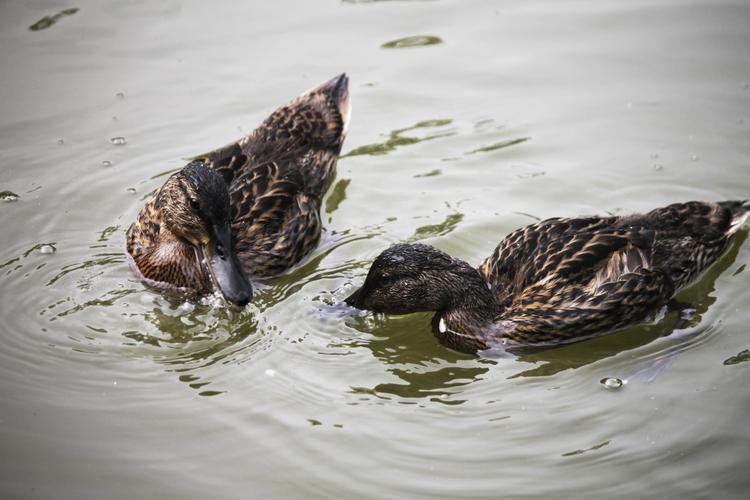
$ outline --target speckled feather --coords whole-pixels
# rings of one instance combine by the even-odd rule
[[[565,219],[551,219],[519,229],[503,240],[490,257],[479,266],[479,271],[491,287],[503,311],[497,318],[505,327],[504,337],[516,343],[549,343],[565,341],[615,329],[642,319],[673,296],[675,292],[689,283],[720,255],[730,235],[739,227],[736,220],[746,217],[747,207],[741,202],[690,202],[674,204],[643,214],[620,217]]]
[[[246,275],[268,276],[280,273],[301,260],[318,242],[322,228],[319,213],[321,202],[335,175],[335,166],[344,138],[348,121],[348,90],[343,98],[347,101],[342,105],[330,89],[323,84],[301,95],[275,111],[252,133],[238,141],[193,159],[221,175],[228,190],[231,228],[236,253]],[[203,293],[211,289],[210,277],[201,267],[189,245],[176,243],[168,252],[161,248],[172,239],[163,225],[158,193],[144,206],[128,233],[127,248],[142,279],[157,286],[172,287]],[[347,80],[342,74],[344,88]]]
[[[744,201],[678,203],[646,213],[621,217],[553,218],[518,229],[506,237],[489,257],[476,268],[426,245],[395,245],[382,253],[373,264],[363,286],[346,300],[349,304],[379,312],[400,314],[419,311],[438,311],[433,320],[433,328],[440,341],[455,349],[472,352],[499,342],[508,346],[564,343],[607,332],[644,319],[695,278],[719,257],[731,236],[747,220],[749,207]]]

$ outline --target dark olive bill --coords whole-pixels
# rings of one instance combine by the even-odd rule
[[[215,227],[215,234],[211,241],[203,247],[206,261],[213,283],[227,301],[237,306],[243,307],[252,300],[252,287],[243,272],[231,245],[231,234],[228,224],[223,227]]]

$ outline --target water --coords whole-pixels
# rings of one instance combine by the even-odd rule
[[[749,246],[745,230],[718,265],[680,297],[697,311],[688,320],[665,310],[651,322],[613,335],[515,358],[467,356],[440,346],[430,332],[428,313],[399,317],[348,316],[335,307],[363,279],[370,260],[392,242],[423,241],[478,264],[510,230],[555,215],[629,213],[680,200],[750,198],[750,51],[750,6],[742,2],[406,2],[166,2],[4,3],[0,8],[0,189],[21,197],[0,207],[0,314],[3,343],[0,352],[0,490],[5,498],[644,498],[744,498],[748,496],[750,375]],[[255,302],[242,312],[169,300],[147,290],[131,276],[123,253],[126,229],[150,193],[189,158],[245,135],[279,103],[344,70],[351,76],[354,115],[336,180],[324,203],[325,235],[314,254],[285,276],[259,284]],[[606,391],[599,382],[607,376],[629,381],[620,390]],[[114,137],[127,137],[127,147],[112,147]],[[41,253],[42,244],[53,244],[54,253]]]

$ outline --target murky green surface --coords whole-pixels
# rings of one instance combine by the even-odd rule
[[[510,230],[548,216],[639,211],[678,200],[750,197],[750,5],[746,2],[365,1],[163,2],[2,2],[0,9],[0,191],[16,201],[0,201],[0,455],[0,497],[13,498],[746,498],[750,492],[750,331],[750,248],[745,230],[719,264],[681,297],[698,310],[685,329],[665,338],[679,322],[674,312],[615,335],[517,358],[480,359],[443,348],[431,335],[428,314],[383,318],[343,318],[329,308],[363,279],[369,261],[392,242],[423,241],[478,264]],[[353,118],[336,182],[323,205],[327,231],[319,248],[298,269],[263,286],[244,313],[168,302],[133,279],[124,258],[124,233],[146,197],[189,157],[237,139],[288,98],[344,70],[352,77]],[[628,381],[618,390],[599,382],[609,377]]]

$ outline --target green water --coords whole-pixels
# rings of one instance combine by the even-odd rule
[[[0,2],[0,189],[20,196],[0,204],[0,495],[4,498],[747,498],[750,494],[749,355],[750,245],[744,230],[719,263],[680,297],[696,306],[696,315],[678,330],[676,314],[603,338],[515,358],[483,359],[445,349],[431,335],[428,314],[384,318],[340,316],[332,307],[363,280],[370,260],[394,241],[422,241],[478,264],[509,231],[543,217],[636,212],[679,200],[750,198],[750,3],[726,1],[517,2],[491,1],[76,2],[18,1]],[[149,194],[188,158],[237,139],[290,97],[345,70],[350,76],[354,114],[335,182],[324,204],[325,234],[318,249],[291,273],[260,285],[255,302],[242,312],[169,302],[133,279],[124,257],[124,233]],[[607,390],[599,381],[608,376],[629,380],[620,390]]]

